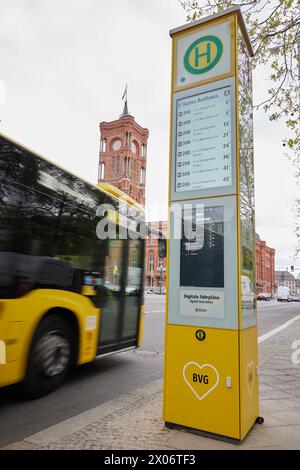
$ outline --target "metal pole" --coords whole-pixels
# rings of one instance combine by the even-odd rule
[[[150,286],[152,290],[153,287],[153,262],[151,262],[150,271]]]
[[[162,267],[160,264],[160,296],[162,293]]]

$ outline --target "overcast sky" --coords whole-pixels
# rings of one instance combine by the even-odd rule
[[[148,207],[167,202],[168,168],[170,68],[171,59],[169,29],[185,23],[185,13],[176,0],[0,0],[0,130],[79,175],[93,182],[97,181],[99,145],[99,121],[117,120],[122,110],[122,95],[127,82],[129,110],[139,124],[149,129],[147,189],[146,193]],[[293,208],[297,192],[291,164],[283,155],[282,138],[287,134],[282,124],[270,123],[264,113],[255,113],[256,220],[257,231],[268,244],[276,249],[276,262],[278,266],[300,265],[300,261],[293,260],[295,244]],[[254,73],[254,95],[258,100],[267,88],[266,71],[261,69]],[[166,217],[166,212],[160,214],[157,209],[152,214],[152,218]]]

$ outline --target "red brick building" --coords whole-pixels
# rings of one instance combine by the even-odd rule
[[[147,145],[149,134],[148,129],[141,127],[128,112],[127,97],[126,99],[123,112],[119,119],[111,122],[100,122],[100,148],[98,181],[101,182],[105,181],[115,186],[130,196],[141,205],[145,206],[145,190],[146,174],[147,152]],[[153,238],[148,237],[146,241],[146,264],[145,268],[146,280],[145,284],[146,288],[159,289],[160,286],[164,287],[166,282],[166,260],[159,257],[158,240],[155,236]],[[150,225],[155,229],[166,232],[167,222],[151,222]]]
[[[148,129],[142,127],[136,123],[134,117],[128,114],[127,102],[125,102],[123,113],[119,119],[111,122],[100,122],[100,145],[99,166],[98,181],[101,182],[105,181],[115,186],[130,196],[140,204],[145,205],[146,160],[147,156],[147,144],[149,133]]]
[[[263,292],[268,293],[275,294],[276,287],[275,272],[275,250],[267,246],[265,241],[262,241],[258,235],[256,237],[256,275],[257,293],[261,293]]]
[[[153,237],[148,237],[146,241],[146,263],[145,267],[146,275],[145,284],[146,288],[155,289],[165,288],[166,284],[166,258],[160,258],[159,255],[158,239]],[[153,227],[161,232],[165,234],[167,233],[167,221],[160,221],[156,222],[150,222],[150,227]]]

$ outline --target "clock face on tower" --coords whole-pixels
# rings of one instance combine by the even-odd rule
[[[116,151],[119,150],[121,147],[121,140],[117,139],[119,140],[116,140],[114,141],[112,147],[114,148],[112,149]]]
[[[131,149],[133,153],[136,153],[136,146],[133,142],[131,145]]]

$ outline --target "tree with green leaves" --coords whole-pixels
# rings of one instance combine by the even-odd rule
[[[254,68],[259,65],[270,64],[270,80],[272,84],[265,99],[260,103],[256,103],[256,108],[263,108],[268,114],[271,121],[284,120],[291,133],[290,137],[282,142],[294,162],[300,166],[300,129],[299,125],[300,95],[300,0],[200,0],[178,0],[187,13],[187,20],[191,21],[220,12],[232,6],[240,6],[244,16],[255,55],[252,63]]]

